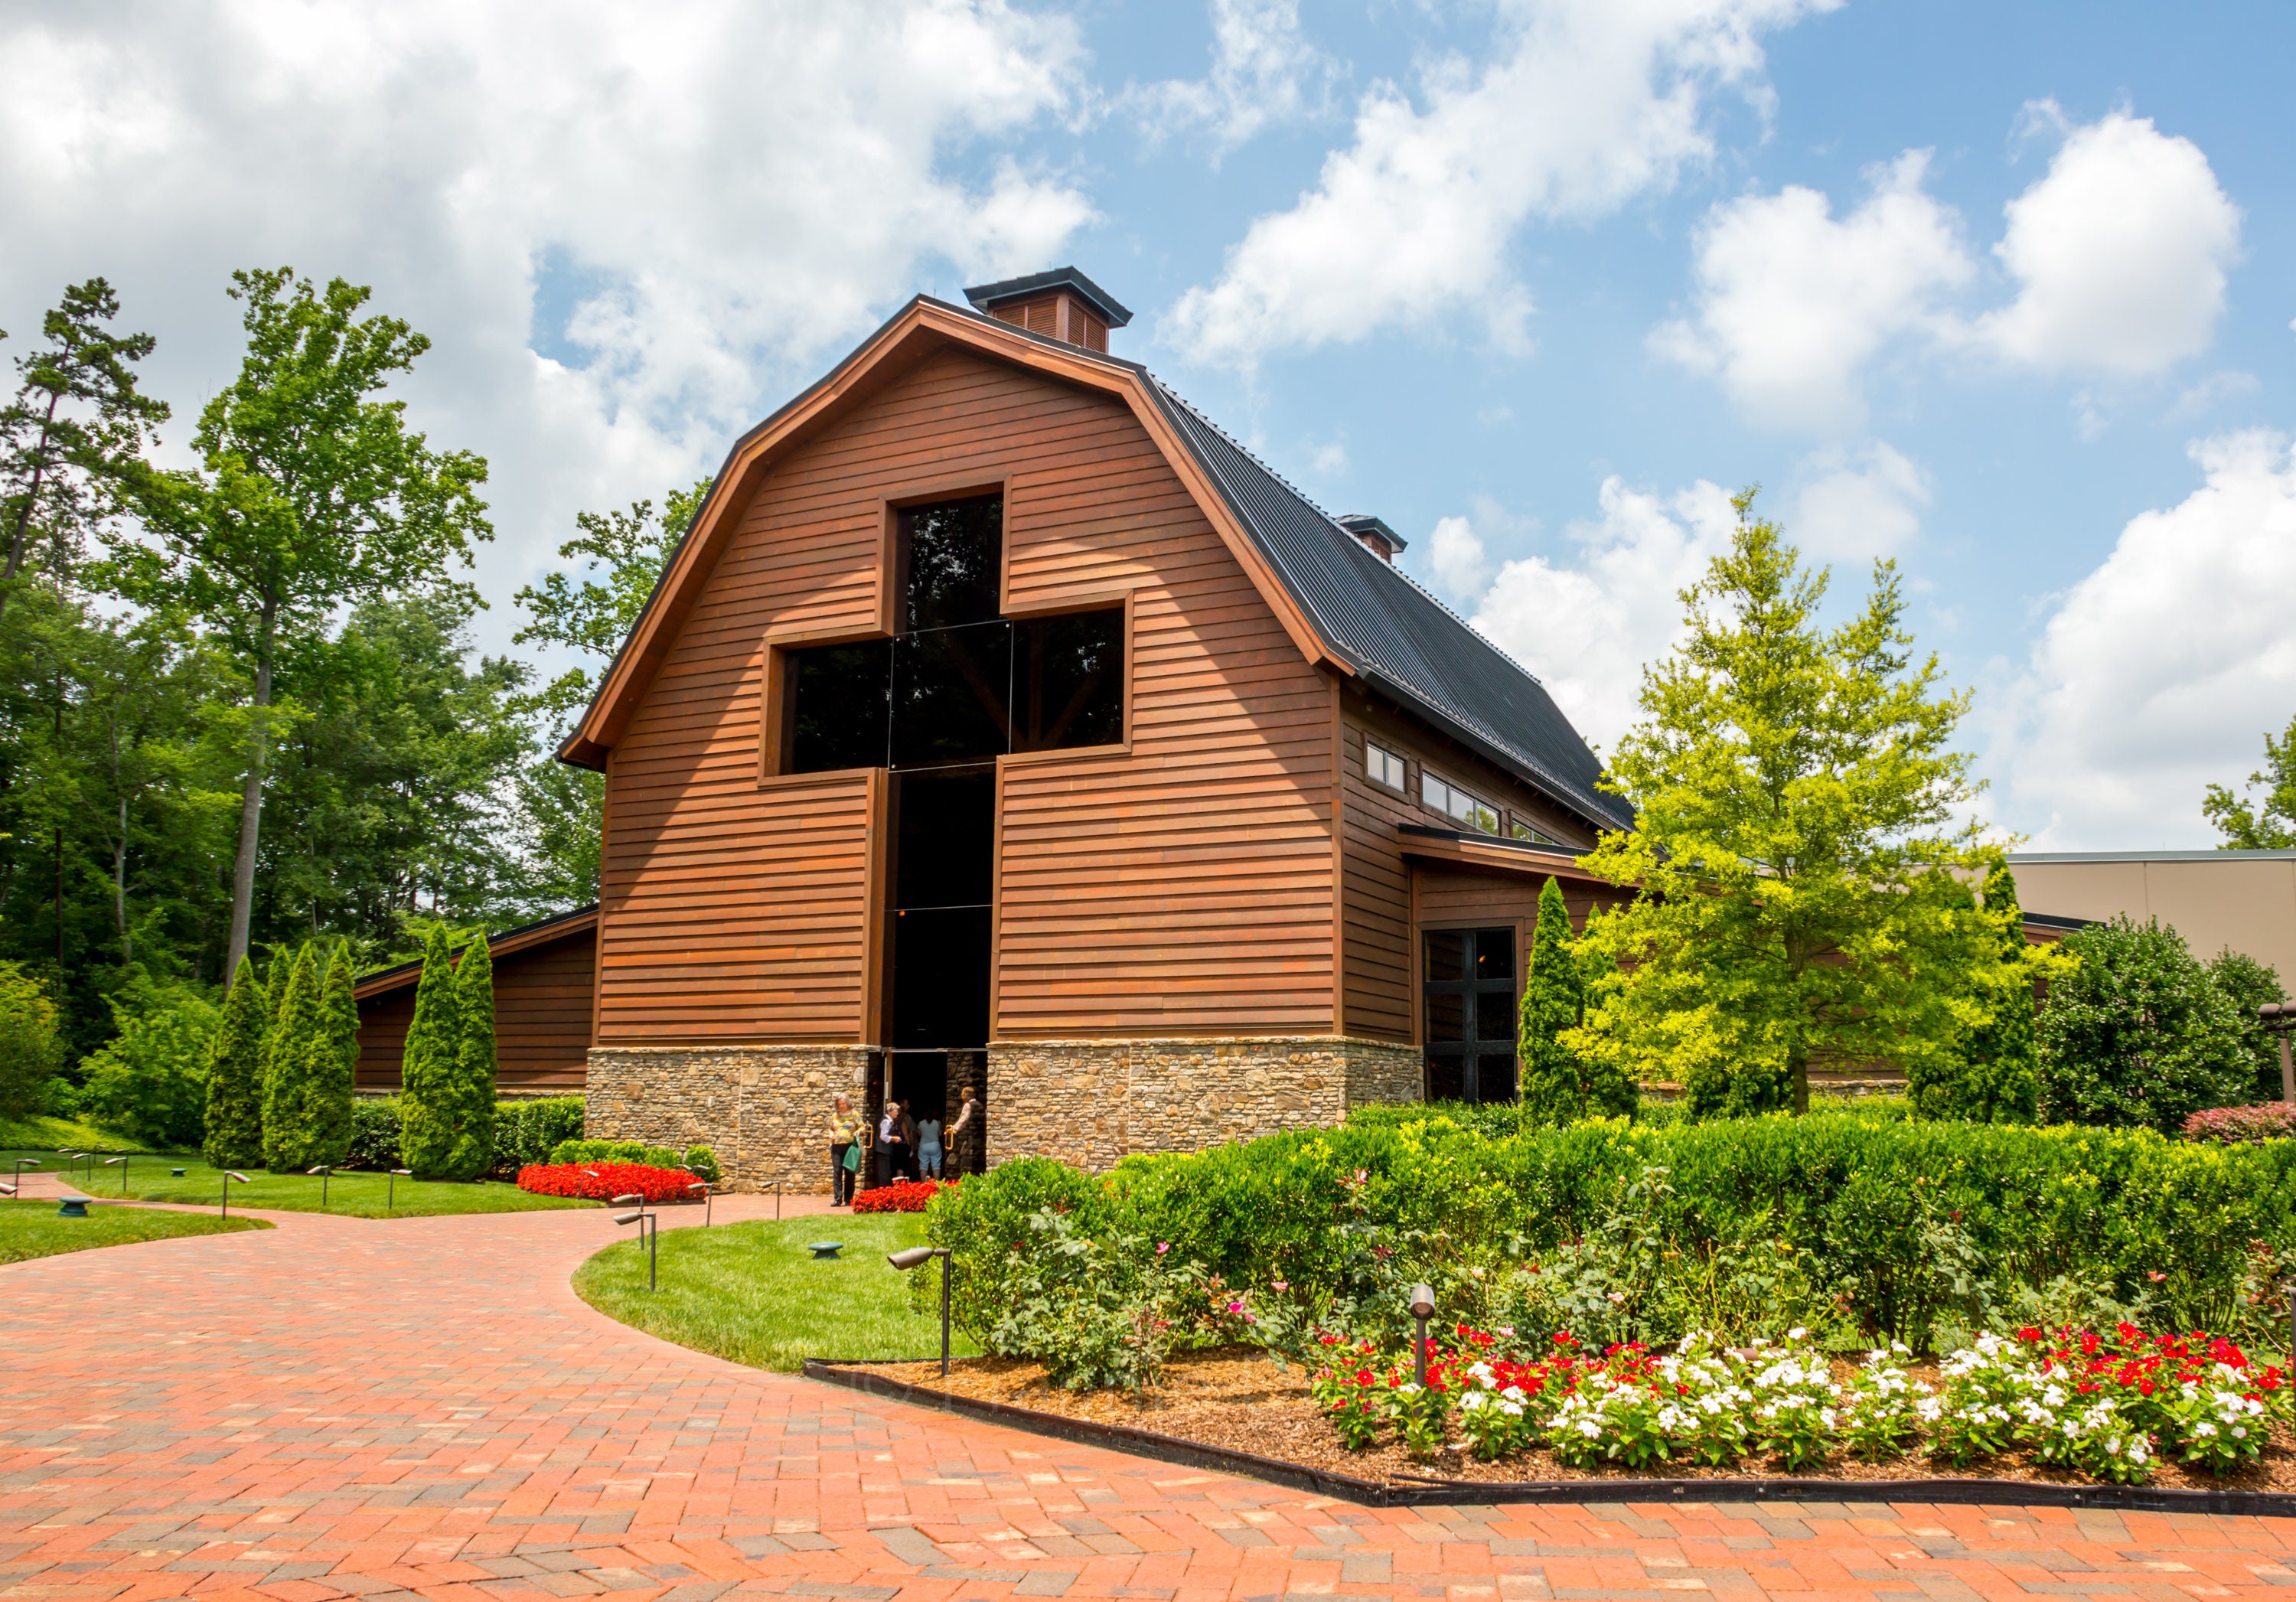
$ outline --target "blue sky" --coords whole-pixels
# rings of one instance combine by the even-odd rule
[[[1115,348],[1147,362],[1329,508],[1382,513],[1412,541],[1406,566],[1542,676],[1598,743],[1629,719],[1636,666],[1673,637],[1673,592],[1723,538],[1722,491],[1746,484],[1855,593],[1873,555],[1895,555],[1914,594],[1913,626],[1976,697],[1966,734],[1993,785],[1983,812],[2040,846],[2205,846],[2201,786],[2243,776],[2296,710],[2296,666],[2276,597],[2296,592],[2296,272],[2284,64],[2296,58],[2296,12],[2284,6],[2019,6],[1717,0],[1012,4],[572,6],[539,38],[506,6],[219,3],[135,8],[99,29],[66,4],[12,8],[0,41],[37,89],[0,112],[0,327],[27,329],[64,280],[103,271],[162,343],[153,380],[186,416],[233,361],[228,267],[272,259],[357,279],[439,341],[408,394],[436,437],[488,455],[499,538],[480,568],[490,649],[517,625],[508,593],[549,561],[575,510],[653,494],[714,465],[732,436],[804,384],[908,295],[1073,259],[1138,313]]]

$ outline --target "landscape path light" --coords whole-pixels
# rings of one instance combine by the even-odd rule
[[[223,1217],[227,1218],[228,1212],[229,1185],[233,1182],[246,1184],[252,1182],[249,1176],[235,1171],[226,1171],[223,1185],[221,1210]]]
[[[1427,1326],[1435,1310],[1431,1288],[1423,1282],[1414,1286],[1409,1310],[1416,1324],[1416,1337],[1414,1344],[1414,1381],[1423,1389],[1426,1384]]]
[[[104,1166],[119,1165],[122,1167],[121,1184],[121,1194],[124,1198],[128,1193],[128,1179],[130,1154],[125,1154],[104,1160]]]
[[[714,1212],[714,1192],[706,1177],[690,1164],[685,1164],[685,1171],[695,1175],[695,1179],[685,1187],[689,1194],[698,1189],[703,1193],[705,1200],[705,1228],[711,1223]]]
[[[20,1186],[21,1173],[27,1170],[38,1170],[43,1166],[39,1159],[20,1158],[13,1161],[13,1171],[11,1182],[11,1194],[14,1194]]]
[[[949,1368],[951,1344],[950,1297],[950,1252],[947,1247],[920,1246],[889,1253],[888,1261],[896,1270],[906,1272],[922,1266],[935,1258],[940,1259],[942,1263],[940,1305],[941,1334],[941,1375],[947,1376]]]
[[[2296,1103],[2296,1061],[2292,1061],[2291,1031],[2296,1029],[2296,1003],[2267,1003],[2258,1007],[2258,1015],[2266,1031],[2276,1036],[2280,1057],[2283,1097],[2284,1102]]]
[[[322,1193],[322,1212],[328,1211],[328,1187],[331,1178],[332,1165],[321,1164],[308,1170],[306,1174],[320,1176],[323,1181]]]
[[[393,1213],[395,1207],[395,1181],[398,1177],[412,1177],[412,1170],[400,1169],[390,1171],[387,1184],[386,1212],[388,1217]]]
[[[642,1198],[634,1195],[614,1198],[617,1205],[637,1200],[641,1204],[637,1211],[616,1215],[614,1220],[618,1226],[638,1225],[640,1241],[648,1253],[649,1273],[649,1292],[654,1291],[658,1285],[658,1240],[660,1226],[658,1219],[650,1217],[644,1206]]]

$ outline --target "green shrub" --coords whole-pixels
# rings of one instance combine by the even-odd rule
[[[224,1013],[197,986],[157,982],[137,969],[110,1003],[117,1033],[82,1064],[81,1110],[92,1121],[160,1148],[187,1148],[200,1144],[204,1129],[209,1059]]]
[[[548,1153],[546,1161],[553,1165],[573,1163],[624,1162],[668,1169],[686,1167],[689,1155],[671,1147],[651,1146],[640,1142],[582,1139],[562,1140]],[[709,1148],[698,1146],[690,1149],[708,1156]],[[714,1157],[709,1160],[710,1169],[716,1169]]]
[[[202,1150],[206,1162],[218,1169],[242,1168],[260,1162],[263,1153],[262,1129],[263,1069],[266,1039],[273,1010],[266,989],[257,978],[251,961],[243,956],[224,1006],[221,1023],[211,1042],[207,1077]]]
[[[374,1171],[390,1171],[405,1166],[402,1152],[402,1116],[398,1097],[357,1097],[349,1108],[350,1139],[343,1162],[346,1166]]]
[[[27,974],[19,962],[0,962],[0,1117],[23,1118],[47,1109],[49,1088],[60,1064],[56,1009],[40,982]]]
[[[401,1086],[402,1149],[406,1165],[422,1179],[447,1178],[464,1154],[459,1131],[459,1099],[455,1080],[462,1036],[451,957],[444,929],[434,927],[426,937],[424,956],[402,1056]]]
[[[991,1332],[1028,1265],[1030,1215],[1062,1211],[1086,1236],[1152,1238],[1238,1288],[1265,1296],[1280,1279],[1292,1298],[1340,1328],[1394,1323],[1398,1287],[1422,1278],[1436,1287],[1445,1314],[1488,1327],[1551,1319],[1618,1338],[1673,1340],[1694,1327],[1775,1336],[1781,1321],[1806,1321],[1842,1345],[1885,1335],[1926,1345],[1941,1331],[2023,1321],[2042,1305],[2125,1308],[2161,1324],[2280,1341],[2278,1287],[2296,1231],[2284,1201],[2296,1178],[2296,1141],[2221,1146],[2169,1141],[2151,1131],[1912,1121],[1817,1113],[1649,1129],[1616,1119],[1486,1138],[1443,1118],[1365,1121],[1185,1154],[1129,1159],[1102,1180],[1040,1159],[1008,1164],[934,1200],[928,1236],[953,1250],[956,1318],[971,1334]]]
[[[2254,1073],[2234,1003],[2192,956],[2177,932],[2152,919],[2141,926],[2124,916],[2074,932],[2062,945],[2079,960],[2076,970],[2054,981],[2038,1025],[2041,1113],[2051,1122],[2150,1129],[2171,1135],[2197,1110],[2245,1102]]]
[[[352,1115],[359,1053],[357,1038],[358,1020],[355,994],[356,965],[347,943],[338,943],[326,966],[321,994],[320,1038],[311,1046],[311,1099],[316,1132],[314,1161],[337,1166],[346,1162],[353,1138]]]
[[[2286,998],[2276,969],[2244,954],[2226,949],[2206,965],[2210,976],[2231,1004],[2253,1073],[2245,1099],[2251,1102],[2277,1102],[2284,1094],[2277,1036],[2265,1031],[2257,1011],[2262,1005],[2283,1003]]]
[[[299,1173],[327,1160],[326,1087],[336,1067],[335,1045],[325,1013],[324,978],[314,944],[307,943],[297,954],[288,973],[285,996],[280,1003],[266,1059],[262,1102],[264,1163],[275,1172]]]
[[[684,1154],[683,1164],[713,1184],[720,1182],[723,1177],[721,1169],[710,1147],[704,1144],[689,1146]]]
[[[490,949],[483,934],[466,945],[454,972],[459,1034],[452,1085],[456,1140],[447,1170],[452,1178],[477,1179],[493,1164],[496,1068],[494,998]]]
[[[513,1175],[521,1167],[549,1162],[554,1149],[562,1143],[580,1138],[584,1120],[585,1099],[578,1095],[516,1101],[498,1101],[496,1110],[494,1171]]]
[[[1538,1123],[1559,1124],[1590,1116],[1631,1115],[1638,1099],[1637,1089],[1615,1061],[1585,1059],[1557,1038],[1584,1023],[1586,987],[1575,950],[1567,908],[1557,881],[1550,877],[1543,887],[1520,1012],[1520,1053],[1523,1067],[1521,1105],[1523,1115]]]

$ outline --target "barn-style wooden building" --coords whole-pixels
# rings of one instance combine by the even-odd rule
[[[1433,1095],[1511,1097],[1517,981],[1542,883],[1558,876],[1577,916],[1607,890],[1577,870],[1573,854],[1628,818],[1587,748],[1540,685],[1392,565],[1402,541],[1376,517],[1326,515],[1147,371],[1106,349],[1129,314],[1069,268],[968,291],[969,308],[917,297],[809,390],[740,440],[562,758],[607,775],[588,1097],[594,1135],[713,1145],[736,1180],[827,1183],[824,1119],[834,1092],[948,1105],[967,1083],[985,1093],[991,1162],[1037,1152],[1086,1164],[1340,1119],[1351,1105]]]

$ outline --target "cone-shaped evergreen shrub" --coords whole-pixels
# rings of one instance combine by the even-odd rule
[[[433,929],[428,936],[402,1061],[402,1153],[406,1166],[422,1179],[448,1178],[456,1144],[456,1078],[462,1031],[451,958],[444,930]]]
[[[321,1154],[324,1131],[323,1085],[332,1064],[333,1052],[324,1015],[324,977],[315,945],[308,943],[297,954],[289,973],[270,1047],[264,1081],[262,1154],[265,1165],[276,1172],[299,1172],[327,1159]]]
[[[1584,1023],[1587,985],[1568,914],[1557,881],[1550,877],[1542,889],[1521,1008],[1520,1050],[1523,1066],[1521,1104],[1527,1119],[1543,1124],[1566,1124],[1588,1117],[1632,1114],[1639,1098],[1637,1088],[1620,1068],[1610,1062],[1587,1060],[1560,1038]]]
[[[1914,1064],[1908,1072],[1908,1091],[1917,1113],[1924,1118],[1991,1122],[2034,1122],[2038,1098],[2034,984],[2013,876],[2005,864],[1992,867],[1983,883],[1983,916],[1993,928],[2001,959],[2000,970],[1981,981],[1980,999],[1990,1009],[1989,1018],[1964,1037],[1957,1060]]]
[[[278,1026],[292,967],[294,951],[283,946],[275,946],[261,990],[261,998],[264,1003],[263,1038],[259,1059],[258,1095],[262,1085],[267,1082],[272,1047],[278,1035]]]
[[[354,1131],[352,1115],[358,1050],[354,962],[347,943],[338,943],[327,965],[322,992],[324,1029],[326,1048],[323,1070],[316,1086],[320,1127],[320,1155],[314,1161],[340,1165],[349,1154]]]
[[[272,1007],[265,986],[257,979],[252,963],[243,956],[224,1008],[223,1022],[211,1044],[206,1094],[203,1154],[209,1164],[218,1169],[251,1166],[263,1161],[262,1121],[264,1046]]]
[[[464,949],[454,973],[459,1036],[455,1079],[455,1138],[446,1171],[448,1177],[466,1179],[482,1177],[493,1164],[496,1063],[490,949],[483,935]]]

